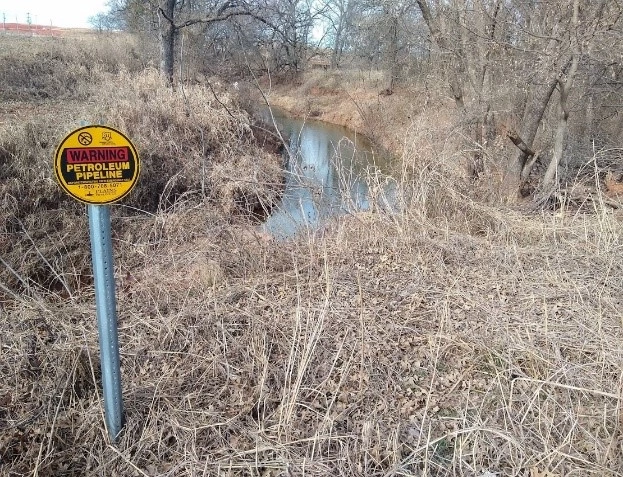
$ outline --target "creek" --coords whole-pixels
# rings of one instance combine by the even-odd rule
[[[277,238],[288,238],[306,230],[316,230],[328,221],[331,217],[370,209],[378,191],[382,188],[384,200],[391,195],[391,182],[384,180],[391,173],[391,157],[377,148],[365,137],[343,127],[316,120],[293,118],[283,111],[273,108],[272,113],[265,107],[258,112],[266,126],[271,129],[278,128],[287,146],[284,156],[286,168],[285,188],[281,202],[271,213],[262,226],[263,231]]]

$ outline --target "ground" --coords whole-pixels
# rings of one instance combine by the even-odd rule
[[[512,208],[477,199],[452,165],[460,154],[445,133],[451,114],[443,108],[445,98],[414,96],[411,86],[388,97],[379,97],[376,87],[344,90],[332,73],[299,85],[270,90],[269,100],[302,114],[295,96],[309,102],[313,116],[371,130],[402,162],[398,211],[390,213],[380,208],[335,219],[323,229],[281,243],[255,233],[258,216],[249,212],[248,205],[277,195],[276,179],[261,181],[274,171],[269,154],[256,149],[248,116],[236,106],[245,102],[225,87],[216,92],[227,111],[201,85],[170,93],[151,71],[111,72],[96,91],[115,91],[115,109],[108,107],[107,95],[72,96],[71,117],[55,122],[53,112],[68,111],[50,99],[4,103],[0,120],[1,186],[5,226],[0,237],[3,293],[0,324],[0,468],[2,475],[222,476],[382,476],[415,475],[514,476],[622,475],[623,437],[623,342],[621,225],[611,208],[595,200],[592,210],[562,208],[552,212]],[[50,177],[53,146],[76,117],[95,118],[104,112],[141,145],[153,167],[147,188],[138,191],[133,203],[113,208],[114,245],[124,401],[127,425],[117,444],[111,445],[103,425],[98,346],[84,209],[63,197]],[[212,154],[205,195],[197,199],[204,151]],[[184,163],[192,173],[176,175],[168,157]],[[325,80],[334,86],[323,92]]]

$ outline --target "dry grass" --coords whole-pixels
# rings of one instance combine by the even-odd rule
[[[440,172],[431,170],[430,175],[410,184],[420,205],[400,214],[368,213],[338,220],[322,233],[286,243],[268,243],[198,208],[186,208],[145,221],[150,227],[130,244],[117,242],[121,355],[127,427],[118,448],[108,445],[102,422],[101,400],[95,383],[98,373],[96,326],[89,292],[69,301],[24,299],[5,309],[2,324],[3,467],[9,475],[168,475],[621,475],[622,417],[621,283],[623,264],[617,257],[621,247],[620,223],[604,210],[588,215],[533,216],[479,205],[452,191]],[[431,180],[440,182],[448,194],[432,193]]]
[[[408,157],[412,161],[412,152],[421,157],[422,152],[412,150],[423,145],[419,142],[424,139],[424,145],[446,141],[442,154],[451,149],[454,153],[465,141],[457,125],[452,103],[442,88],[408,84],[397,86],[394,94],[388,96],[379,94],[384,88],[384,73],[379,70],[364,70],[354,69],[335,71],[310,71],[303,74],[301,84],[262,84],[272,104],[300,117],[309,117],[341,125],[365,135],[395,155]],[[456,158],[452,157],[449,161],[456,164]]]
[[[143,46],[132,37],[124,34],[109,34],[105,35],[82,35],[75,37],[19,37],[8,35],[0,35],[0,99],[4,102],[22,100],[36,101],[61,99],[65,100],[78,98],[86,99],[91,91],[89,85],[97,84],[109,73],[116,73],[123,69],[135,72],[145,67],[148,62]]]
[[[113,220],[127,215],[165,213],[185,205],[202,203],[235,221],[253,222],[265,215],[280,197],[282,188],[281,157],[258,148],[248,115],[237,108],[225,90],[218,92],[218,101],[211,92],[192,87],[170,91],[154,71],[148,69],[140,73],[122,72],[108,75],[96,84],[84,84],[80,87],[89,93],[87,101],[45,102],[32,109],[32,103],[12,103],[15,119],[0,124],[0,196],[3,205],[0,210],[3,265],[0,269],[0,279],[7,285],[0,292],[2,296],[17,292],[51,291],[70,296],[84,284],[90,284],[88,237],[84,223],[84,208],[63,193],[54,180],[52,159],[56,147],[67,133],[84,121],[91,124],[106,124],[123,130],[138,148],[141,159],[141,176],[135,189],[121,208],[114,207]],[[126,230],[122,223],[116,230],[117,235],[131,237],[142,232],[143,221],[139,220]]]
[[[230,113],[217,108],[197,89],[171,93],[160,88],[152,72],[139,75],[111,77],[106,94],[75,114],[103,115],[138,141],[145,158],[189,157],[175,183],[195,191],[204,178],[217,193],[205,204],[182,192],[142,213],[115,207],[115,246],[123,388],[127,425],[118,446],[110,445],[103,425],[97,335],[92,290],[88,282],[88,256],[70,254],[87,246],[86,231],[70,223],[84,219],[81,209],[60,198],[44,164],[63,125],[52,124],[45,145],[25,139],[33,123],[1,128],[3,169],[22,165],[1,178],[5,214],[13,218],[1,236],[1,255],[22,278],[22,266],[35,257],[48,276],[60,275],[58,290],[36,275],[28,275],[28,288],[5,269],[1,285],[10,292],[0,308],[0,467],[1,475],[186,476],[407,476],[621,476],[623,465],[623,356],[620,284],[623,279],[620,220],[598,199],[592,211],[562,210],[552,215],[489,206],[472,200],[446,163],[453,163],[456,146],[425,124],[415,124],[405,142],[396,213],[384,212],[380,187],[374,211],[337,218],[322,230],[285,242],[267,241],[244,221],[231,219],[233,193],[225,184],[240,182],[253,197],[272,193],[260,187],[266,168],[251,173],[251,146],[245,117],[219,92]],[[214,154],[210,174],[197,176],[205,149]],[[69,287],[72,269],[86,283]],[[116,90],[120,108],[113,110],[110,92]],[[34,194],[31,183],[46,193]]]
[[[236,107],[233,95],[224,89],[214,95],[203,87],[189,86],[170,92],[155,70],[147,70],[138,75],[123,73],[108,81],[98,89],[96,103],[89,111],[86,119],[94,122],[100,120],[118,127],[129,135],[142,151],[141,156],[144,165],[141,182],[146,185],[130,201],[130,205],[149,210],[155,203],[160,208],[173,205],[181,196],[200,193],[219,203],[225,213],[242,212],[261,215],[273,205],[281,192],[281,158],[256,147],[249,116]]]

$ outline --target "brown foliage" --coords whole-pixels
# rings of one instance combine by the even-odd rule
[[[52,167],[55,148],[67,133],[85,121],[91,124],[105,123],[123,130],[137,146],[142,163],[141,176],[136,187],[121,208],[114,206],[113,217],[118,235],[125,235],[134,225],[119,221],[120,217],[165,211],[182,203],[186,205],[204,203],[234,220],[253,221],[264,216],[280,197],[282,185],[281,160],[279,156],[261,149],[255,140],[248,116],[237,107],[230,93],[220,87],[218,102],[213,93],[197,87],[189,87],[176,91],[168,90],[156,72],[149,70],[134,74],[122,68],[119,74],[110,74],[100,69],[97,78],[92,81],[89,75],[80,78],[75,91],[82,92],[77,96],[70,94],[61,102],[14,102],[4,104],[0,110],[0,189],[2,233],[7,239],[0,255],[4,261],[0,274],[2,281],[14,293],[52,292],[70,296],[90,280],[90,263],[83,207],[65,195],[55,181]],[[71,49],[58,58],[67,63],[66,69],[79,68]],[[15,98],[44,98],[30,93],[26,84]],[[36,85],[35,90],[53,92],[49,84]],[[5,54],[4,61],[10,62],[10,54]],[[22,45],[30,46],[27,38]],[[55,80],[64,81],[62,74]]]

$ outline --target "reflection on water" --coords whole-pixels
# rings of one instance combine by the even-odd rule
[[[376,155],[370,142],[363,137],[341,127],[318,121],[293,119],[273,109],[275,121],[289,143],[290,154],[286,157],[287,168],[285,189],[282,201],[263,224],[263,230],[279,238],[289,237],[306,228],[315,229],[330,217],[352,211],[369,209],[371,205],[370,180],[376,173],[385,174],[389,172],[389,161],[382,156]],[[266,122],[271,124],[269,111],[265,109],[262,113]]]

